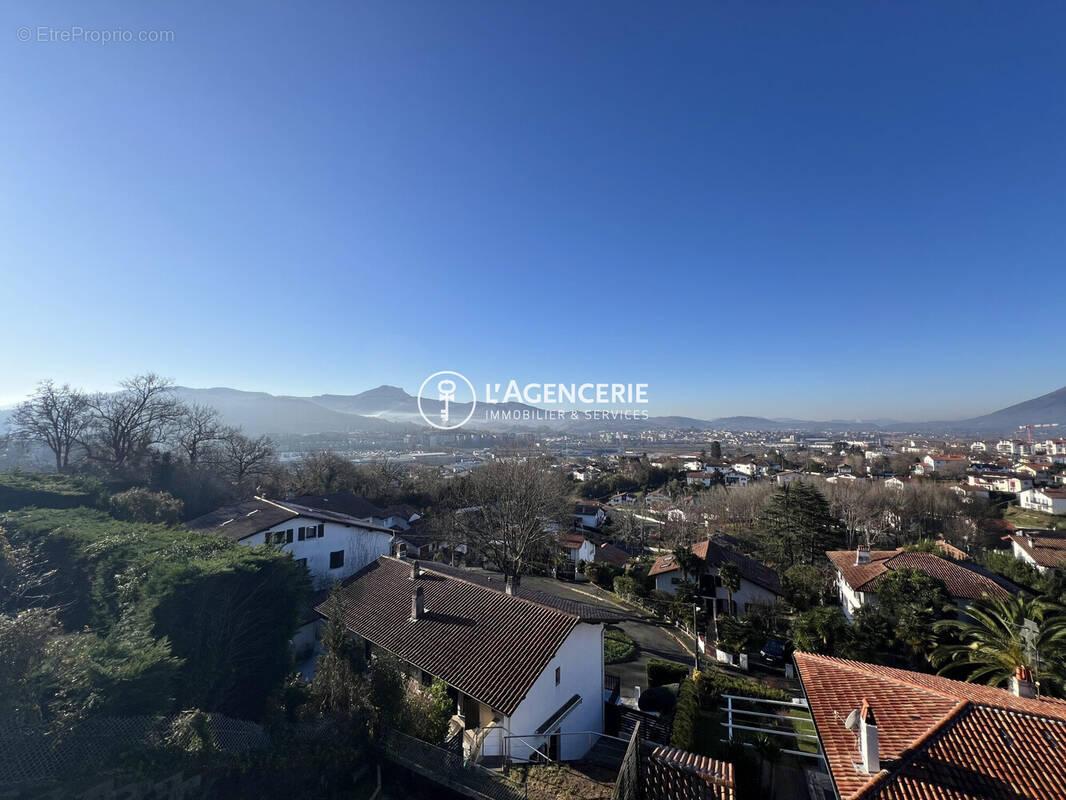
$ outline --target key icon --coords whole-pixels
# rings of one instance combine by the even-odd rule
[[[455,380],[445,379],[438,382],[438,398],[443,404],[440,414],[442,424],[447,424],[449,421],[449,403],[455,400],[456,386]]]

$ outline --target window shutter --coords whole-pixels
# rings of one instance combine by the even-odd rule
[[[298,541],[304,541],[306,536],[306,527],[300,527],[298,530]]]
[[[317,534],[318,538],[323,538],[324,536],[324,524],[319,524],[318,526],[318,530]]]
[[[288,529],[286,532],[286,543],[293,543],[293,535],[294,533],[293,529]]]

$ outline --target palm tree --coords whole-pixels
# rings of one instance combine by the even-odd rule
[[[719,580],[728,593],[728,613],[734,614],[733,595],[740,589],[741,575],[739,570],[735,563],[727,561],[723,563],[719,566]]]
[[[1007,683],[1019,667],[1030,669],[1039,682],[1041,676],[1054,683],[1055,691],[1061,691],[1063,658],[1066,654],[1066,612],[1058,606],[1023,594],[1003,599],[982,596],[967,608],[963,619],[942,620],[934,624],[934,631],[952,636],[934,649],[931,659],[940,669],[940,673],[957,675],[971,682],[1000,686]]]
[[[688,581],[690,576],[699,570],[702,560],[687,547],[681,546],[676,548],[673,552],[674,557],[677,564],[682,573],[684,580]]]

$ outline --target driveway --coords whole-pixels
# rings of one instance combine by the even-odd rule
[[[522,579],[521,585],[568,599],[586,602],[595,602],[624,610],[630,614],[630,618],[612,626],[619,628],[636,642],[641,649],[636,660],[605,666],[605,673],[620,677],[622,697],[633,698],[635,685],[647,688],[646,666],[651,659],[664,659],[678,662],[691,666],[693,662],[692,647],[694,643],[688,643],[688,647],[682,646],[683,635],[673,627],[648,616],[643,610],[622,602],[593,583],[571,583],[540,576],[527,576]]]

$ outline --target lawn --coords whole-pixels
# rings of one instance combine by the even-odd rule
[[[635,641],[620,630],[613,628],[607,628],[604,634],[604,664],[615,664],[634,660],[639,652],[639,648]]]
[[[1066,530],[1066,519],[1034,511],[1023,509],[1017,506],[1011,505],[1004,510],[1004,519],[1019,528],[1043,529],[1052,530]]]

